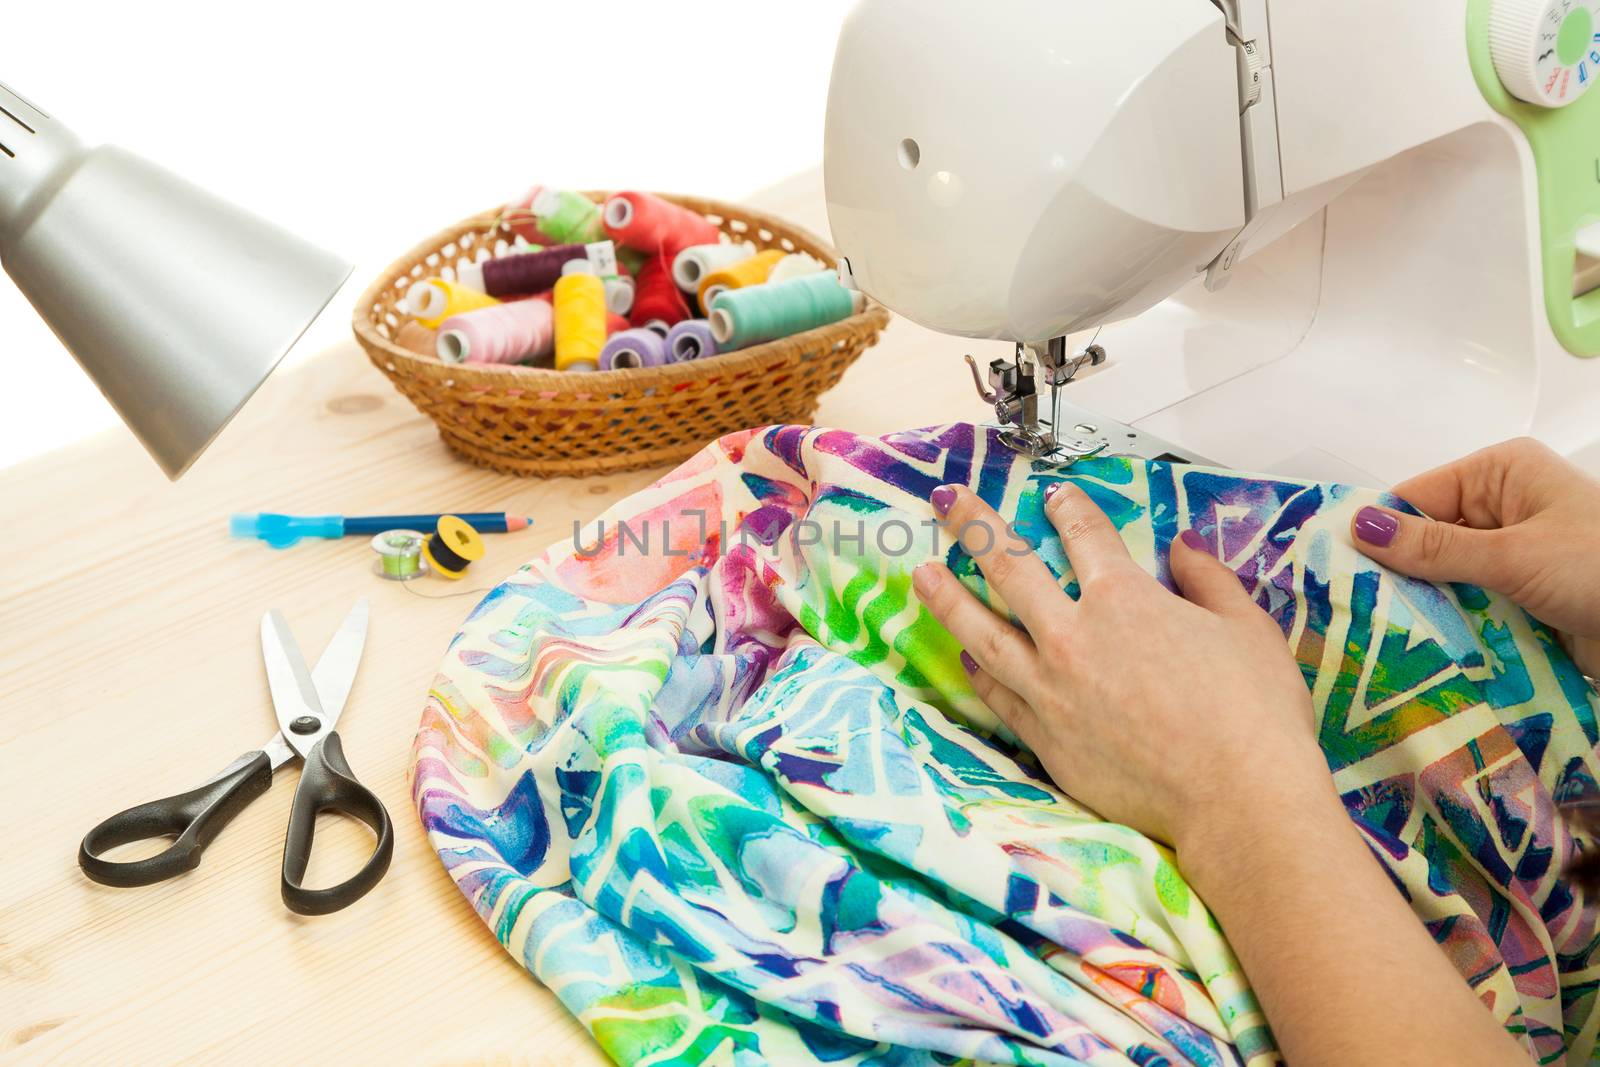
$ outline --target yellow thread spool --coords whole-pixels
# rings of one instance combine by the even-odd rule
[[[779,249],[770,249],[757,253],[749,258],[707,275],[703,278],[698,290],[698,297],[702,309],[709,308],[711,300],[720,292],[764,283],[777,263],[788,254]]]
[[[555,284],[553,293],[555,348],[555,366],[557,370],[592,371],[597,369],[600,355],[607,337],[607,307],[604,281],[594,274],[577,272],[564,275]]]
[[[427,329],[436,329],[447,317],[499,304],[497,299],[462,284],[438,278],[428,278],[414,284],[409,288],[405,301],[405,310]]]
[[[451,580],[459,580],[465,573],[468,566],[484,555],[485,545],[479,532],[463,519],[452,515],[440,516],[434,535],[423,544],[422,552],[432,569],[441,576]]]

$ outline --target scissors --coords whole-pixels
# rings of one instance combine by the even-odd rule
[[[268,682],[279,730],[263,747],[240,756],[209,781],[190,791],[126,809],[101,822],[83,838],[78,863],[90,879],[109,886],[128,887],[153,884],[197,868],[205,848],[232,819],[270,786],[274,771],[298,757],[305,762],[292,803],[284,850],[281,887],[284,903],[291,911],[306,915],[329,914],[356,902],[380,881],[392,861],[393,835],[388,813],[376,795],[354,778],[335,727],[347,701],[365,643],[370,605],[365,597],[355,604],[324,651],[314,671],[308,671],[292,632],[278,610],[268,611],[261,621],[261,640]],[[341,884],[315,890],[301,884],[310,858],[317,814],[330,811],[348,815],[366,824],[376,834],[376,847],[364,867]],[[171,846],[148,858],[120,863],[103,858],[104,851],[131,842],[173,837]]]

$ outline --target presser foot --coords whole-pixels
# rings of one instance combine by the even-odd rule
[[[1037,446],[1018,434],[1015,427],[1002,427],[1002,442],[1038,462],[1065,469],[1080,460],[1100,456],[1129,456],[1147,460],[1218,467],[1213,461],[1156,436],[1064,401],[1055,403],[1059,428],[1048,427],[1051,447],[1042,451],[1031,450]]]
[[[965,357],[978,395],[993,408],[1004,445],[1033,460],[1064,468],[1080,460],[1101,455],[1129,455],[1151,460],[1207,464],[1206,460],[1175,445],[1127,425],[1094,414],[1062,400],[1061,391],[1083,368],[1103,365],[1107,357],[1104,349],[1093,344],[1069,358],[1063,337],[1040,345],[1017,344],[1015,360],[996,359],[990,362],[986,382],[971,354]],[[1049,413],[1042,413],[1037,384],[1041,377],[1049,388]]]

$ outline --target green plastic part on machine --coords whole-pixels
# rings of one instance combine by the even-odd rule
[[[1589,92],[1562,108],[1546,108],[1521,101],[1507,92],[1494,67],[1489,44],[1489,22],[1492,0],[1469,0],[1467,14],[1467,41],[1471,67],[1478,86],[1492,107],[1522,128],[1531,148],[1537,175],[1545,304],[1554,335],[1569,352],[1582,357],[1600,356],[1600,288],[1574,296],[1578,233],[1586,226],[1600,222],[1600,91]]]

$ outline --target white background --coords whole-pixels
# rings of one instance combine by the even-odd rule
[[[263,6],[192,0],[156,4],[16,0],[0,12],[0,80],[76,130],[86,142],[118,142],[338,252],[357,265],[352,280],[289,358],[293,363],[345,337],[352,300],[384,264],[435,229],[519,194],[529,186],[654,188],[735,199],[820,161],[824,110],[833,46],[848,0],[716,0],[427,3],[282,0]],[[0,388],[0,468],[114,424],[116,417],[8,280],[0,279],[0,357],[15,388]]]

